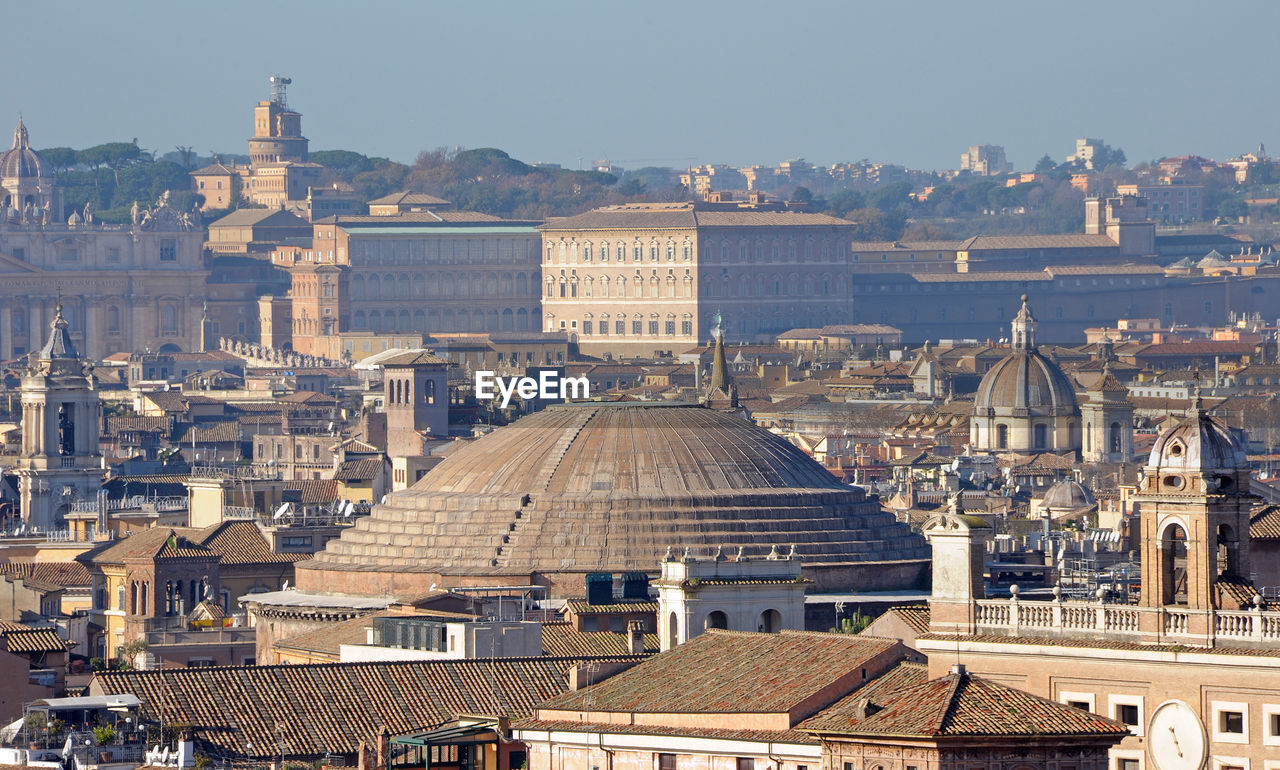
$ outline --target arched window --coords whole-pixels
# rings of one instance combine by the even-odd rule
[[[1118,453],[1122,451],[1122,428],[1120,422],[1112,422],[1109,428],[1109,440],[1108,438],[1109,451],[1113,453]]]
[[[758,631],[769,633],[776,633],[780,631],[782,623],[780,612],[775,609],[766,609],[760,616],[758,627]]]
[[[436,383],[434,379],[426,380],[425,397],[425,403],[434,405],[436,396]]]
[[[1047,435],[1047,427],[1043,424],[1038,424],[1034,426],[1034,446],[1038,449],[1042,449],[1046,447]]]
[[[1187,605],[1187,576],[1186,572],[1187,560],[1186,531],[1179,525],[1175,523],[1167,526],[1161,536],[1160,549],[1161,601],[1163,605]]]
[[[709,613],[705,621],[705,629],[728,629],[728,623],[727,615],[722,611],[716,610]]]
[[[113,305],[107,307],[106,318],[106,326],[108,332],[120,332],[120,309]]]
[[[672,648],[676,647],[679,643],[678,618],[676,612],[670,612],[668,620],[668,646]]]
[[[174,335],[178,334],[178,314],[176,306],[171,303],[165,303],[161,309],[161,334],[166,335]]]
[[[996,428],[996,447],[999,449],[1007,449],[1009,446],[1009,430],[1007,425],[1003,424],[999,424]]]
[[[1237,560],[1238,556],[1238,545],[1233,529],[1225,524],[1218,527],[1217,536],[1216,571],[1218,576],[1227,575],[1239,575]]]

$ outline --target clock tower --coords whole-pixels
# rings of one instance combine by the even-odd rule
[[[22,446],[16,470],[19,480],[21,514],[26,527],[43,531],[58,530],[66,526],[65,517],[75,500],[95,500],[103,479],[102,459],[98,448],[101,414],[101,407],[93,376],[93,364],[80,357],[68,332],[68,326],[59,304],[47,342],[39,351],[32,354],[20,388],[22,411]]]

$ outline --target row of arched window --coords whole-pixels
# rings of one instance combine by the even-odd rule
[[[387,400],[389,404],[405,405],[414,404],[413,383],[412,378],[396,378],[387,380]],[[423,404],[434,404],[436,397],[436,381],[432,379],[427,379],[424,384]]]
[[[208,578],[201,579],[166,581],[164,587],[164,595],[159,597],[163,604],[157,609],[157,614],[170,616],[186,614],[203,598],[208,589]],[[152,586],[150,581],[133,580],[129,584],[129,598],[128,615],[149,615],[152,598]],[[125,585],[120,585],[117,604],[119,609],[124,610]]]

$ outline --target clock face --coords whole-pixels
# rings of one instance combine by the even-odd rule
[[[1151,719],[1147,735],[1148,749],[1153,765],[1160,770],[1198,770],[1205,762],[1207,743],[1204,727],[1194,709],[1182,701],[1168,701],[1158,706]]]

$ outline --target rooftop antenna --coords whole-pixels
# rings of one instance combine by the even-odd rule
[[[287,86],[291,84],[291,78],[276,74],[269,77],[271,94],[270,100],[278,105],[283,109],[287,109],[286,92]]]

